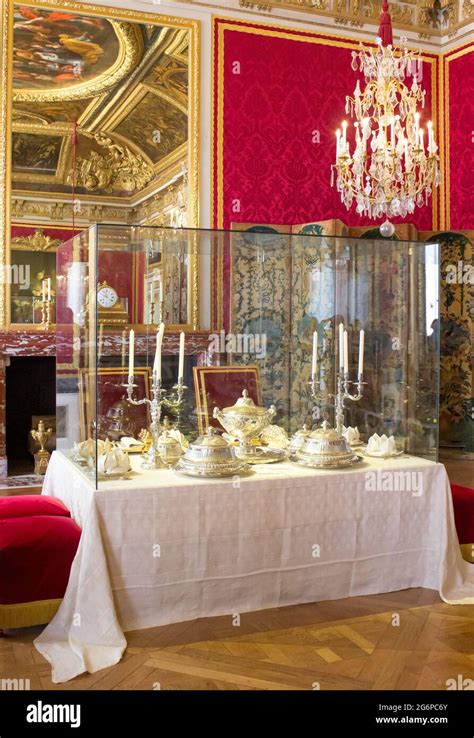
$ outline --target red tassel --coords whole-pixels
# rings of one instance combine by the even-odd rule
[[[390,14],[388,11],[388,4],[387,0],[383,0],[382,8],[382,12],[380,17],[380,21],[379,30],[378,34],[382,41],[382,46],[393,45],[393,34],[391,18]]]

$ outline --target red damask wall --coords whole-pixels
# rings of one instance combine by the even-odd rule
[[[446,179],[447,183],[446,200],[446,226],[454,230],[469,230],[474,229],[474,139],[474,42],[447,54],[444,58],[446,130],[445,134],[446,144]]]
[[[349,39],[339,39],[312,33],[219,19],[214,20],[214,146],[213,195],[214,226],[227,228],[232,221],[244,222],[294,224],[337,217],[352,226],[371,223],[343,207],[335,189],[330,187],[330,169],[335,153],[335,131],[345,117],[345,96],[353,92],[357,76],[351,69],[351,52],[359,44]],[[432,116],[437,126],[437,110],[432,110],[432,86],[437,89],[438,55],[427,55],[423,64],[423,85],[426,90],[425,122]],[[437,206],[434,213],[431,205],[417,210],[412,220],[420,231],[437,227]]]

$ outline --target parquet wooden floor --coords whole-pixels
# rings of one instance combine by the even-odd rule
[[[447,679],[474,678],[474,606],[450,606],[441,602],[437,593],[430,590],[414,589],[399,592],[262,611],[241,615],[240,625],[234,625],[230,616],[205,619],[127,633],[128,647],[123,659],[117,666],[92,674],[83,675],[64,685],[52,685],[49,666],[31,643],[42,628],[11,632],[0,641],[0,678],[30,679],[30,689],[201,690],[284,690],[445,689]]]

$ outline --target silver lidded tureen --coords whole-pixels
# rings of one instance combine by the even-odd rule
[[[356,455],[349,445],[344,437],[336,430],[328,427],[327,423],[324,423],[322,428],[319,428],[308,435],[300,449],[297,449],[292,459],[300,465],[315,468],[340,468],[349,466],[360,461],[360,457]]]
[[[217,478],[236,475],[247,472],[249,468],[247,464],[237,458],[234,448],[223,438],[219,435],[215,428],[209,427],[206,432],[190,445],[184,454],[179,460],[176,466],[177,470],[185,474],[192,476]]]
[[[249,396],[248,391],[244,389],[241,396],[234,405],[223,409],[214,408],[213,417],[217,419],[228,433],[239,440],[239,446],[236,452],[238,458],[249,463],[259,463],[264,460],[279,460],[279,458],[272,458],[261,449],[256,448],[252,443],[253,439],[257,438],[275,415],[277,411],[273,405],[268,409],[257,406]],[[284,454],[276,455],[284,457]]]

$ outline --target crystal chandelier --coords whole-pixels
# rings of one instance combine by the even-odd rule
[[[393,48],[391,22],[388,12],[388,3],[384,0],[377,49],[366,49],[361,45],[359,52],[352,51],[352,69],[361,71],[366,79],[363,91],[358,80],[353,95],[346,97],[346,112],[354,119],[355,143],[352,153],[347,134],[347,121],[342,122],[342,130],[336,131],[336,163],[331,166],[331,186],[335,185],[347,210],[355,203],[357,213],[372,218],[402,216],[413,213],[416,206],[421,206],[427,203],[434,187],[440,183],[438,148],[435,141],[432,122],[428,120],[426,134],[420,124],[419,104],[424,108],[425,92],[418,83],[418,70],[422,67],[418,52],[412,53],[407,50],[405,39],[400,47]],[[404,81],[411,75],[412,81],[410,87]]]

